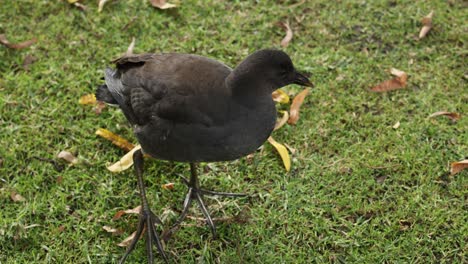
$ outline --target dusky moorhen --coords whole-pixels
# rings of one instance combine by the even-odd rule
[[[127,55],[115,60],[116,69],[105,69],[105,85],[101,85],[96,92],[97,99],[112,104],[117,104],[133,127],[136,136],[142,148],[133,155],[135,171],[140,192],[142,207],[136,234],[119,263],[123,263],[134,248],[142,233],[145,225],[147,232],[146,244],[149,264],[153,262],[152,246],[154,242],[164,262],[169,262],[154,226],[162,223],[150,209],[146,198],[143,177],[143,152],[157,159],[190,163],[191,175],[190,180],[185,180],[189,188],[181,215],[171,230],[181,223],[185,217],[193,199],[197,201],[215,237],[216,229],[203,201],[203,194],[238,196],[237,194],[208,191],[200,188],[196,168],[196,162],[230,161],[245,156],[253,152],[267,140],[273,130],[276,119],[276,110],[271,94],[275,90],[289,84],[296,84],[313,87],[308,78],[296,71],[289,56],[281,50],[267,49],[254,52],[233,69],[215,60],[197,55],[175,53]]]

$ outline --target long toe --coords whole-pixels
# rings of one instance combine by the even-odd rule
[[[137,229],[134,237],[127,249],[124,255],[119,262],[121,264],[125,263],[126,260],[129,255],[134,249],[137,243],[140,239],[143,232],[146,226],[146,247],[147,253],[148,263],[152,264],[154,259],[153,250],[153,244],[155,244],[161,257],[165,263],[169,263],[161,242],[157,233],[155,225],[158,224],[162,224],[158,217],[157,217],[149,210],[143,210],[140,214]]]

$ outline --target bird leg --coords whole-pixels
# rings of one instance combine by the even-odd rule
[[[190,163],[191,174],[190,181],[183,177],[181,177],[188,186],[188,191],[185,198],[182,212],[181,214],[172,227],[168,231],[164,232],[163,238],[166,242],[174,232],[175,232],[186,217],[193,200],[195,200],[199,205],[202,212],[206,219],[206,222],[210,228],[214,238],[217,236],[216,232],[216,228],[212,218],[211,217],[203,200],[203,195],[214,195],[230,197],[244,197],[248,195],[244,194],[231,193],[223,192],[219,192],[211,191],[200,188],[198,178],[196,167],[195,163]]]
[[[136,232],[134,237],[127,249],[124,255],[119,262],[120,264],[124,263],[128,256],[134,249],[144,230],[146,225],[146,247],[148,259],[148,263],[153,264],[153,253],[152,249],[153,243],[156,244],[158,250],[165,263],[168,263],[168,259],[165,253],[158,235],[155,229],[155,224],[159,224],[162,225],[162,223],[156,215],[150,210],[146,196],[145,190],[145,186],[143,180],[143,167],[144,163],[143,156],[141,150],[137,150],[133,155],[134,166],[135,168],[135,173],[137,177],[140,194],[141,201],[142,205],[139,217],[139,220]]]

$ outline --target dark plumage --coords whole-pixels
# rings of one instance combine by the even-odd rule
[[[118,104],[129,121],[133,126],[135,134],[142,147],[143,152],[157,159],[186,162],[191,162],[192,176],[189,184],[189,191],[181,218],[178,223],[182,221],[192,199],[197,199],[214,234],[215,228],[203,204],[202,195],[207,192],[199,187],[194,163],[202,161],[224,161],[236,159],[254,151],[268,138],[274,127],[276,118],[276,109],[270,94],[275,90],[286,85],[294,83],[302,85],[311,86],[307,78],[296,71],[288,55],[280,50],[260,50],[249,56],[233,70],[220,62],[200,56],[187,54],[147,54],[126,56],[116,60],[116,70],[106,69],[105,74],[106,85],[100,86],[96,93],[97,99],[112,104]],[[144,223],[153,214],[149,211],[143,212],[140,221]],[[159,237],[151,230],[147,233],[154,233],[153,241],[159,244]],[[164,251],[158,246],[159,251],[165,259]],[[142,203],[147,202],[142,191]],[[141,179],[135,162],[136,173]],[[145,189],[141,181],[140,190]],[[121,261],[124,261],[130,249]],[[141,153],[133,158],[138,159]]]

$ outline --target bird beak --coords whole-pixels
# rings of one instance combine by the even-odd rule
[[[307,77],[300,73],[296,71],[295,79],[294,79],[293,83],[296,84],[303,86],[312,87],[314,87],[314,84],[310,82],[310,81]]]

